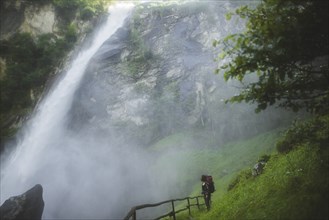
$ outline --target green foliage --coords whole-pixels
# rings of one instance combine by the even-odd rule
[[[328,147],[329,139],[329,116],[327,115],[325,116],[319,116],[315,118],[305,122],[295,122],[285,133],[282,138],[277,144],[277,148],[278,152],[283,153],[289,152],[289,151],[303,143],[311,143],[320,147]]]
[[[53,0],[53,2],[55,5],[56,6],[60,8],[73,8],[78,6],[84,2],[80,0],[69,0],[71,1],[63,0]]]
[[[50,74],[51,74],[64,56],[73,46],[76,40],[76,30],[74,26],[69,26],[65,34],[65,39],[58,38],[52,34],[48,34],[40,35],[35,41],[29,33],[14,34],[14,36],[7,40],[0,41],[0,56],[6,60],[6,69],[4,77],[0,79],[1,97],[1,125],[9,118],[9,115],[26,113],[26,109],[30,109],[31,105],[35,102],[30,95],[32,91],[41,91]],[[6,134],[4,133],[12,134],[12,132],[3,131],[1,135]]]
[[[10,41],[1,41],[0,45],[1,51],[0,55],[6,59],[7,63],[7,67],[5,77],[0,81],[1,85],[1,111],[7,111],[11,109],[14,105],[26,106],[30,104],[30,100],[27,98],[29,95],[28,89],[32,79],[36,73],[29,70],[33,70],[36,64],[34,56],[38,54],[38,51],[35,44],[33,40],[29,34],[23,33],[25,34],[18,34],[14,35]]]
[[[86,20],[90,20],[93,16],[98,15],[102,13],[106,10],[106,5],[108,5],[113,1],[111,0],[61,0],[53,0],[54,5],[58,7],[61,10],[67,11],[68,10],[74,10],[78,9],[79,10],[81,19]]]
[[[216,73],[223,71],[225,80],[234,78],[243,81],[248,74],[258,74],[258,81],[248,84],[240,94],[230,99],[231,102],[254,102],[259,103],[256,111],[260,111],[275,103],[295,111],[304,108],[311,112],[329,112],[329,89],[328,48],[328,1],[290,0],[265,0],[255,8],[244,6],[236,10],[235,14],[248,19],[245,32],[228,36],[223,39],[214,42],[214,46],[221,45],[223,50],[218,58],[222,63]],[[232,14],[227,14],[227,19],[231,18]]]
[[[264,154],[266,155],[262,155],[259,159],[258,162],[267,162],[270,158],[272,156],[268,155]]]
[[[155,61],[153,58],[154,58],[152,51],[150,49],[145,43],[138,29],[138,26],[141,25],[140,20],[136,14],[133,19],[132,26],[130,31],[129,40],[131,42],[132,48],[133,53],[129,56],[128,60],[124,64],[124,72],[130,77],[136,81],[138,81],[147,71],[151,63]]]
[[[52,2],[52,0],[26,0],[24,1],[38,4],[42,4]]]
[[[137,28],[133,27],[131,30],[130,37],[130,41],[131,41],[134,48],[134,54],[137,55],[137,59],[140,59],[140,62],[149,60],[149,59],[153,58],[153,54],[151,50],[147,47],[139,32]]]
[[[75,24],[73,23],[72,23],[68,25],[67,28],[65,35],[65,39],[68,43],[72,43],[76,42],[77,38],[77,28]]]
[[[81,11],[80,14],[80,15],[83,20],[88,20],[90,19],[95,15],[96,11],[95,9],[89,6],[84,7]]]

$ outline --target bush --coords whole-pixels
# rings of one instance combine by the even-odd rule
[[[89,6],[88,6],[84,8],[83,8],[80,13],[81,19],[84,20],[88,20],[92,18],[95,14],[95,9]]]
[[[44,85],[50,74],[58,64],[67,51],[71,49],[77,37],[75,26],[70,25],[65,36],[66,40],[60,39],[52,34],[45,34],[38,37],[38,39],[34,41],[32,37],[29,33],[19,33],[7,40],[0,41],[0,56],[6,59],[6,71],[4,77],[0,80],[1,92],[1,98],[0,102],[1,106],[1,115],[6,114],[15,109],[19,111],[25,108],[29,108],[33,101],[29,95],[31,90],[38,90]]]
[[[75,43],[77,40],[77,28],[75,24],[72,23],[68,25],[67,28],[66,32],[65,33],[65,39],[70,43]]]
[[[60,8],[65,9],[70,8],[74,8],[78,7],[81,3],[83,1],[79,0],[53,0],[54,5]]]
[[[282,140],[278,141],[276,147],[279,153],[286,153],[298,146],[302,143],[306,143],[311,142],[320,146],[321,147],[326,147],[329,140],[329,114],[324,116],[318,116],[308,121],[304,122],[295,122],[290,129],[287,130],[284,135]]]
[[[81,19],[86,20],[90,19],[95,15],[97,15],[105,11],[105,5],[111,2],[111,0],[53,0],[54,5],[57,6],[60,11],[65,12],[70,12],[67,10],[76,10],[76,9],[80,10],[80,13]]]
[[[268,162],[271,156],[269,155],[265,155],[267,154],[263,155],[259,158],[258,162],[266,162],[264,163]]]

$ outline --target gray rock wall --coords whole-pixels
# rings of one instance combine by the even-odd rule
[[[1,32],[0,39],[8,38],[12,35],[17,32],[28,32],[33,36],[37,36],[41,34],[52,33],[57,32],[59,29],[58,24],[59,26],[59,19],[56,13],[55,8],[52,4],[34,4],[30,2],[17,0],[12,1],[4,0],[1,4]]]
[[[146,146],[164,137],[186,129],[201,129],[222,142],[244,135],[251,135],[256,133],[261,129],[273,128],[274,124],[268,124],[268,120],[275,120],[276,116],[270,112],[256,120],[254,114],[254,107],[245,105],[225,105],[223,100],[235,94],[239,90],[233,86],[234,82],[225,83],[223,77],[213,74],[217,64],[214,60],[220,49],[212,47],[212,40],[240,30],[242,25],[226,21],[225,16],[229,7],[227,3],[201,4],[196,5],[190,3],[180,6],[175,5],[167,6],[153,6],[145,5],[137,7],[131,17],[119,31],[102,46],[90,63],[72,108],[70,126],[74,129],[85,129],[96,134],[106,134],[114,138]],[[267,123],[262,122],[265,116]]]
[[[1,23],[0,40],[7,39],[17,32],[25,32],[29,33],[33,36],[36,37],[42,34],[52,33],[60,36],[62,27],[67,22],[51,2],[35,1],[8,0],[4,0],[0,2],[1,6],[1,12],[0,17]],[[82,21],[78,19],[75,11],[69,11],[70,15],[70,22],[73,22],[77,27],[78,32],[81,34],[85,33],[87,30],[91,28],[94,21]]]

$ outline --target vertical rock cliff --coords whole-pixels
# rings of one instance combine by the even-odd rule
[[[261,122],[253,117],[253,106],[241,105],[225,105],[223,100],[233,95],[238,91],[233,82],[225,83],[221,75],[215,75],[214,70],[217,64],[214,59],[220,51],[212,46],[213,40],[241,30],[242,23],[227,22],[224,15],[235,5],[221,2],[219,3],[190,3],[182,5],[159,6],[141,5],[136,8],[131,18],[117,34],[106,42],[91,61],[87,70],[82,84],[77,92],[71,113],[71,125],[73,130],[85,128],[89,131],[98,134],[105,133],[137,145],[147,146],[169,135],[189,129],[199,130],[208,134],[221,143],[243,135],[252,135],[261,129],[268,129],[276,126]],[[263,121],[276,121],[276,116],[270,111],[259,115]]]

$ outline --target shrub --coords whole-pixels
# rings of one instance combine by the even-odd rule
[[[71,49],[76,39],[76,26],[70,25],[66,34],[66,40],[58,38],[52,34],[46,34],[39,36],[35,41],[29,33],[19,33],[7,40],[0,41],[0,56],[6,59],[6,69],[4,77],[0,80],[1,92],[1,98],[0,102],[1,106],[1,115],[6,114],[15,109],[19,111],[30,107],[33,101],[29,95],[31,90],[37,90],[44,85],[50,74],[58,64],[61,59],[69,49]]]
[[[88,20],[92,18],[95,14],[95,9],[89,6],[88,6],[84,8],[83,8],[80,13],[81,19],[84,20]]]
[[[78,33],[76,25],[73,23],[72,23],[68,25],[67,28],[66,32],[65,33],[65,38],[70,44],[71,42],[71,44],[76,42],[77,38],[77,33]]]
[[[318,116],[308,121],[304,122],[295,122],[285,133],[282,140],[278,141],[276,147],[279,153],[286,153],[290,151],[294,148],[305,142],[311,142],[320,146],[321,147],[326,147],[329,140],[329,114],[324,116]]]
[[[264,163],[268,162],[271,156],[269,155],[265,155],[267,154],[263,155],[259,158],[258,162],[266,162]]]
[[[79,0],[53,0],[54,5],[60,8],[73,8],[78,7],[81,3],[83,1]]]
[[[95,14],[96,15],[100,14],[105,11],[105,5],[110,3],[112,1],[110,0],[53,0],[54,5],[62,12],[66,12],[66,13],[70,12],[67,10],[76,10],[76,9],[80,10],[80,15],[83,20],[87,20],[92,18]]]

